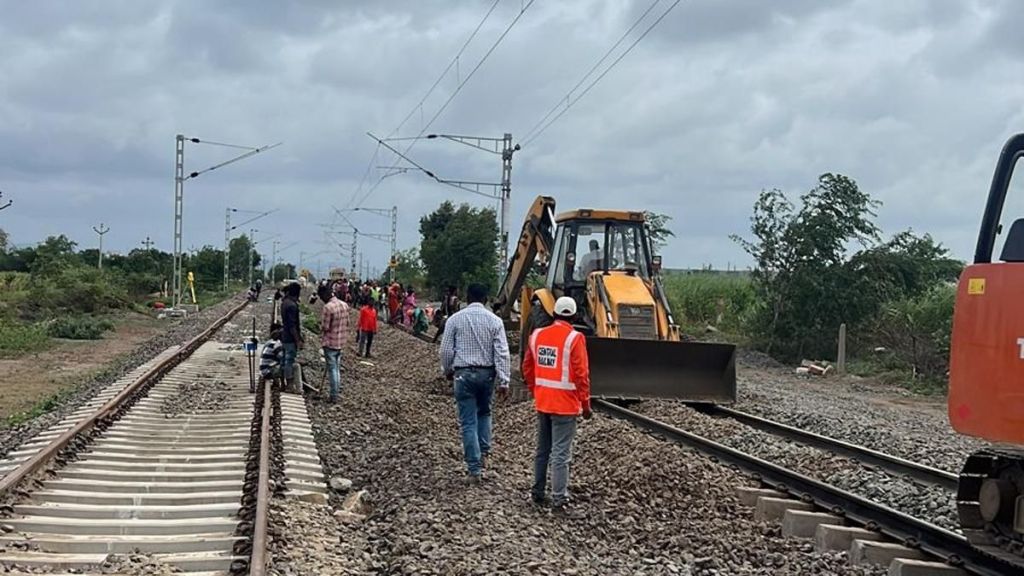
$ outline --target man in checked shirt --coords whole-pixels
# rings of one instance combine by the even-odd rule
[[[479,284],[470,284],[467,290],[468,306],[450,317],[447,321],[439,353],[442,370],[447,379],[454,380],[454,394],[457,406],[469,484],[480,483],[485,460],[491,448],[491,403],[496,379],[500,398],[508,395],[510,376],[510,356],[503,322],[483,305],[487,297],[487,288]]]
[[[337,402],[341,385],[340,378],[341,350],[346,342],[348,335],[348,321],[349,311],[348,306],[335,295],[329,283],[322,283],[318,288],[318,296],[325,303],[321,312],[321,343],[326,364],[330,386],[330,400],[333,404]]]

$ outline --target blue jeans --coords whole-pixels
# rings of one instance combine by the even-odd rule
[[[330,390],[330,400],[333,402],[337,401],[341,387],[340,376],[341,350],[324,347],[323,351],[326,362],[326,367]]]
[[[293,371],[297,353],[297,344],[286,342],[282,344],[282,350],[281,371],[284,378],[290,381],[293,377]]]
[[[552,501],[555,506],[565,504],[568,499],[568,483],[572,452],[572,447],[577,421],[575,416],[537,413],[537,444],[535,458],[535,480],[531,491],[535,500],[542,500],[545,494],[547,469],[550,461],[552,482]]]
[[[477,476],[482,472],[481,458],[489,453],[491,445],[491,403],[496,375],[495,369],[477,368],[456,370],[454,377],[454,393],[457,404],[458,415],[461,428],[464,456],[469,474]]]

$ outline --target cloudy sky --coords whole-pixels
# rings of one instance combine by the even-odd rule
[[[257,224],[263,237],[280,233],[285,258],[348,262],[323,241],[321,223],[331,223],[331,206],[399,207],[399,248],[418,244],[417,219],[446,199],[490,206],[494,201],[440,185],[413,171],[375,182],[395,159],[364,134],[415,136],[420,131],[523,138],[650,6],[652,0],[500,0],[450,72],[440,76],[494,4],[494,0],[321,1],[28,2],[0,0],[0,188],[15,205],[0,213],[0,224],[18,245],[63,232],[87,248],[97,243],[91,226],[107,223],[106,247],[127,252],[149,236],[164,250],[172,248],[174,134],[252,146],[284,141],[282,147],[186,182],[184,246],[223,245],[224,208],[279,211]],[[514,156],[511,227],[518,230],[524,210],[536,194],[554,195],[562,208],[582,206],[645,209],[671,214],[677,238],[663,251],[668,266],[747,266],[749,261],[727,235],[746,232],[751,205],[761,188],[779,187],[796,197],[826,171],[847,174],[883,203],[878,220],[888,234],[908,227],[934,235],[961,258],[969,258],[992,168],[1003,140],[1024,127],[1024,3],[1017,0],[682,0],[647,37],[561,118]],[[500,158],[449,142],[430,140],[416,143],[409,156],[446,179],[500,180]],[[186,171],[199,170],[233,157],[235,150],[191,143],[186,147]],[[605,67],[673,3],[662,0],[605,62]],[[363,232],[387,234],[388,220],[362,212],[351,219]],[[380,266],[388,253],[387,244],[362,237],[364,257]],[[518,21],[470,78],[471,72],[517,16]]]

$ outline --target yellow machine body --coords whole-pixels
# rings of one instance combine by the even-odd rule
[[[526,346],[533,330],[550,322],[557,297],[569,296],[577,300],[576,328],[586,335],[590,359],[592,394],[596,396],[629,398],[662,397],[698,402],[729,403],[736,400],[735,349],[733,345],[683,341],[663,289],[642,212],[580,209],[553,216],[554,199],[539,196],[528,213],[521,237],[493,309],[520,332],[521,348]],[[533,271],[544,275],[543,287],[532,288],[527,280]],[[588,246],[589,254],[579,258],[580,246]],[[534,275],[533,285],[540,283]]]

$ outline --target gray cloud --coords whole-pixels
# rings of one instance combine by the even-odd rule
[[[1024,6],[1014,0],[786,2],[692,0],[682,2],[646,40],[566,115],[515,157],[512,230],[535,194],[554,194],[562,206],[644,207],[673,215],[677,236],[664,253],[670,266],[747,264],[746,257],[726,236],[746,231],[750,208],[759,190],[777,186],[797,196],[826,171],[847,173],[884,203],[879,220],[888,233],[908,227],[935,235],[963,258],[969,257],[991,170],[1003,140],[1024,125],[1024,45],[1017,40]],[[17,203],[0,218],[15,243],[34,243],[49,234],[66,233],[86,247],[96,243],[90,227],[102,220],[113,228],[105,243],[126,251],[149,235],[167,250],[171,243],[174,134],[252,145],[286,141],[283,147],[187,183],[185,245],[222,244],[224,207],[281,210],[258,227],[302,243],[284,256],[297,261],[299,253],[330,249],[315,224],[332,220],[330,205],[349,205],[376,148],[364,131],[387,135],[405,117],[456,52],[492,2],[442,0],[391,2],[193,2],[4,3],[0,42],[0,187]],[[538,0],[430,130],[521,138],[648,6],[647,1],[587,0],[560,2]],[[446,198],[490,206],[494,202],[436,184],[417,173],[387,178],[364,203],[372,207],[400,206],[400,246],[418,242],[417,219]],[[521,8],[522,2],[503,1],[454,69],[400,131],[403,136],[418,132]],[[495,181],[500,175],[498,158],[450,143],[426,140],[413,148],[415,158],[445,177]],[[185,155],[188,170],[204,168],[232,156],[231,150],[189,144]],[[352,218],[363,231],[387,232],[387,221],[364,213]],[[363,238],[366,257],[382,264],[387,245]],[[394,158],[382,151],[371,165],[370,184]]]

